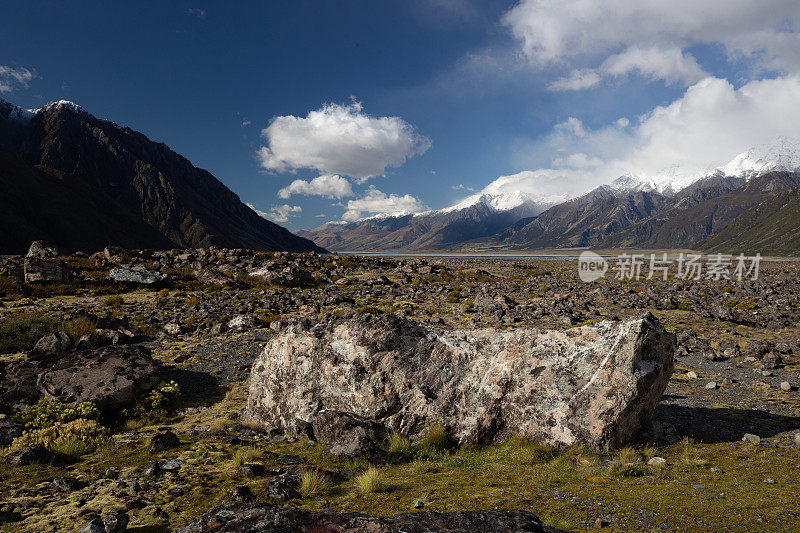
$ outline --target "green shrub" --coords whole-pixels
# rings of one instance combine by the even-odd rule
[[[46,428],[29,430],[12,442],[9,450],[14,451],[26,446],[37,444],[42,444],[48,449],[56,453],[76,457],[92,451],[106,441],[106,430],[95,421],[80,418],[64,423],[58,423]]]
[[[123,410],[121,415],[125,418],[139,418],[151,421],[161,421],[167,418],[169,410],[175,407],[180,397],[180,392],[179,387],[173,380],[167,383],[163,382],[158,385],[145,396],[138,401],[132,408]]]
[[[454,304],[459,303],[462,299],[463,297],[460,291],[460,290],[455,289],[455,290],[450,291],[447,296],[447,302],[450,303]]]
[[[57,323],[51,318],[26,313],[14,315],[9,316],[4,320],[0,321],[0,353],[11,353],[31,350],[40,338],[54,331]]]
[[[73,408],[68,407],[61,403],[51,401],[45,398],[41,400],[35,405],[28,406],[16,416],[16,420],[28,430],[36,430],[47,429],[59,424],[67,423],[78,419],[91,420],[97,420],[99,416],[99,412],[93,403],[89,402],[85,402]]]
[[[358,307],[357,312],[361,314],[382,314],[386,311],[378,307],[371,305],[366,306]]]

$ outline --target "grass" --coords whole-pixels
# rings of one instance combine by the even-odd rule
[[[381,471],[373,466],[369,466],[365,471],[355,477],[355,482],[360,492],[364,494],[372,494],[384,492],[388,490],[388,486]]]
[[[410,439],[397,431],[390,431],[387,436],[387,452],[394,454],[403,455],[410,454],[412,450],[412,444]]]
[[[419,439],[419,444],[422,449],[431,453],[440,453],[446,451],[450,444],[450,438],[446,427],[439,422],[428,427]]]
[[[300,481],[299,493],[305,498],[323,495],[331,490],[333,485],[330,479],[325,473],[315,469],[311,470],[306,470],[302,475]]]
[[[80,439],[67,437],[54,440],[49,444],[48,448],[52,451],[60,455],[75,458],[80,457],[96,450],[98,446],[97,441],[85,441]]]
[[[110,307],[116,307],[116,308],[124,306],[124,300],[122,296],[118,295],[113,295],[104,299],[103,302],[104,305]]]
[[[237,468],[243,464],[247,463],[251,463],[262,458],[264,454],[262,450],[254,446],[248,446],[250,447],[239,448],[234,452],[233,459],[234,464]]]
[[[0,322],[0,353],[11,353],[31,350],[40,338],[54,330],[56,325],[55,321],[51,318],[27,313],[22,313],[9,316]]]
[[[69,334],[77,341],[78,340],[85,335],[86,335],[96,332],[96,323],[86,316],[80,316],[80,317],[70,320],[62,322],[59,328],[60,330]]]

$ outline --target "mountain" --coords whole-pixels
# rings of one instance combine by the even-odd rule
[[[268,250],[325,251],[320,247],[259,216],[210,173],[198,168],[164,144],[152,141],[139,132],[93,116],[74,103],[63,101],[48,104],[37,110],[26,111],[0,99],[0,146],[19,156],[15,162],[7,153],[2,160],[4,183],[10,192],[0,197],[0,211],[5,211],[6,227],[21,228],[7,233],[35,236],[68,250],[95,250],[106,245],[156,249],[186,247],[216,246]],[[126,221],[126,224],[84,225],[84,231],[67,236],[44,220],[72,220],[82,216],[89,220]],[[19,240],[1,234],[0,253],[22,253],[30,243],[20,245]],[[59,194],[69,197],[82,196],[84,201],[72,204],[53,200]],[[48,181],[42,173],[57,177]],[[21,200],[25,208],[12,204]]]
[[[298,235],[311,239],[319,245],[328,249],[341,251],[440,250],[499,232],[520,219],[540,213],[553,204],[553,200],[539,198],[519,192],[508,194],[497,194],[481,193],[471,196],[459,203],[444,209],[412,214],[375,216],[349,223],[329,223],[315,229],[297,231]]]
[[[743,253],[749,256],[759,253],[763,255],[800,255],[800,186],[773,193],[765,200],[750,208],[720,230],[704,240],[696,244],[697,248],[710,252]]]

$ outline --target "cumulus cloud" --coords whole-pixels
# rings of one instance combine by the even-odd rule
[[[324,173],[350,176],[360,182],[372,177],[384,174],[387,167],[400,167],[408,158],[424,153],[431,145],[431,140],[418,134],[412,125],[398,117],[373,117],[364,113],[360,103],[355,101],[349,105],[328,104],[317,110],[309,112],[306,117],[282,116],[274,118],[262,133],[268,144],[258,150],[257,154],[263,168],[280,172],[306,168],[319,170]]]
[[[0,93],[7,93],[19,88],[27,88],[30,82],[35,76],[34,72],[26,68],[16,68],[0,65]]]
[[[745,58],[757,69],[775,70],[784,74],[800,72],[800,11],[795,0],[771,0],[768,5],[752,0],[675,0],[668,2],[661,0],[608,0],[601,2],[582,0],[545,1],[541,0],[523,0],[505,14],[503,21],[520,44],[525,55],[533,66],[542,67],[555,65],[573,67],[571,74],[551,84],[553,90],[579,90],[597,85],[601,76],[616,76],[634,73],[675,83],[690,85],[706,76],[704,70],[687,50],[696,45],[720,45],[730,58]]]
[[[284,223],[288,221],[291,216],[294,216],[302,212],[302,208],[299,206],[291,206],[287,204],[273,206],[269,211],[263,211],[256,209],[251,203],[245,204],[263,218],[279,223]]]
[[[402,195],[391,194],[387,195],[373,186],[370,186],[365,196],[357,199],[348,201],[346,207],[346,211],[341,218],[346,221],[355,221],[365,216],[365,214],[396,214],[394,215],[414,213],[423,211],[426,208],[420,200],[408,194]]]
[[[354,195],[350,182],[346,179],[338,175],[325,174],[317,177],[310,181],[300,180],[295,180],[289,185],[279,190],[278,197],[285,199],[294,194],[324,196],[322,197],[341,199],[341,198]]]
[[[725,79],[709,77],[689,87],[681,97],[668,105],[658,107],[632,121],[623,118],[597,129],[589,129],[575,117],[556,125],[548,136],[526,145],[518,155],[527,154],[540,161],[550,161],[550,167],[497,178],[484,192],[513,192],[517,190],[546,196],[558,193],[575,196],[623,175],[636,174],[682,177],[705,174],[726,163],[748,149],[773,142],[779,136],[798,138],[796,125],[800,119],[800,76],[785,76],[780,78],[751,81],[737,89]]]

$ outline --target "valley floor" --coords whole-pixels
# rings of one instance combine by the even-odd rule
[[[0,522],[8,531],[76,531],[94,515],[126,511],[131,531],[170,531],[188,524],[210,508],[242,496],[268,501],[270,477],[292,468],[292,462],[324,474],[325,483],[302,485],[303,494],[281,502],[305,508],[356,511],[381,515],[422,510],[513,508],[532,511],[547,523],[565,530],[648,531],[800,531],[800,261],[764,262],[758,281],[600,280],[589,284],[578,281],[576,260],[480,257],[392,257],[322,255],[329,278],[306,287],[177,285],[168,290],[139,289],[114,295],[60,289],[57,294],[6,297],[0,306],[0,317],[36,316],[71,325],[81,313],[122,320],[141,331],[163,367],[161,380],[177,384],[181,397],[165,411],[133,410],[128,418],[107,423],[107,433],[95,446],[44,465],[0,465]],[[628,317],[649,310],[678,338],[677,366],[654,419],[636,444],[605,454],[579,447],[556,450],[519,438],[478,447],[444,448],[432,439],[395,435],[380,454],[366,459],[337,460],[323,454],[324,445],[290,440],[238,422],[247,397],[247,377],[254,358],[287,318],[316,318],[327,313],[397,313],[436,327],[563,328]],[[151,453],[150,437],[167,426],[180,438],[179,446]],[[177,469],[146,476],[143,471],[152,460],[179,459]],[[360,475],[371,465],[379,470],[372,490],[364,488]],[[238,467],[252,463],[264,465],[266,473],[248,478]],[[214,327],[242,315],[252,318],[244,328]],[[67,492],[53,481],[59,477],[78,480]],[[18,351],[0,357],[5,363],[25,357]],[[302,255],[279,260],[303,266]]]

